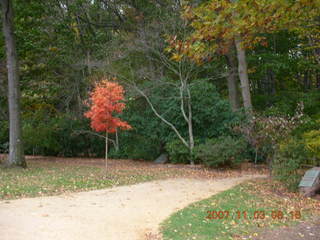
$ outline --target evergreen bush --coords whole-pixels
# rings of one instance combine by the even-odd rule
[[[246,141],[242,138],[234,138],[230,136],[223,136],[216,139],[208,139],[205,143],[200,145],[196,147],[195,152],[196,159],[203,163],[207,166],[212,167],[218,167],[223,166],[236,167],[241,163],[246,160],[248,152],[248,145]]]

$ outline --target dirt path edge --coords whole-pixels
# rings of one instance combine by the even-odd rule
[[[265,176],[259,175],[248,175],[242,177],[211,180],[197,179],[173,179],[149,182],[128,186],[124,186],[101,190],[68,194],[58,196],[31,198],[0,202],[0,235],[2,240],[25,240],[27,235],[29,240],[85,240],[89,239],[102,240],[139,240],[146,239],[148,235],[157,234],[159,225],[163,221],[173,213],[185,207],[193,202],[207,198],[219,192],[224,191],[246,180]]]

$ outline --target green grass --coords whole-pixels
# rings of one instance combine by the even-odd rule
[[[300,200],[295,198],[289,199],[273,194],[269,191],[265,192],[266,183],[261,182],[257,183],[248,183],[237,186],[229,190],[216,195],[208,199],[192,204],[186,208],[181,210],[174,214],[162,224],[163,240],[191,240],[195,239],[200,240],[220,240],[241,239],[240,236],[258,235],[259,229],[267,227],[275,227],[283,225],[288,225],[298,221],[297,219],[292,219],[291,211],[298,211],[302,214],[301,220],[309,216],[311,210],[301,211]],[[229,216],[221,219],[207,219],[208,211],[223,211],[226,215],[229,211]],[[272,218],[272,211],[281,211],[284,215],[282,219]],[[254,215],[256,211],[262,211],[265,215],[265,219],[255,219]],[[245,211],[247,218],[243,217]]]
[[[27,169],[13,168],[4,168],[0,166],[0,199],[12,199],[24,197],[33,197],[47,195],[55,195],[67,192],[85,191],[89,190],[106,188],[114,186],[133,184],[157,179],[161,178],[160,174],[148,174],[146,171],[144,175],[137,171],[111,171],[107,178],[104,178],[104,170],[98,167],[86,166],[79,166],[50,163],[42,164],[34,163],[30,163]]]
[[[242,172],[238,170],[227,170],[223,171],[193,168],[181,165],[177,165],[173,167],[168,165],[150,164],[151,162],[127,160],[109,160],[108,175],[106,179],[103,167],[104,159],[56,158],[44,157],[42,158],[28,159],[28,169],[14,168],[5,168],[0,165],[0,199],[13,199],[27,197],[34,197],[48,195],[57,195],[66,192],[74,192],[105,188],[122,185],[129,185],[154,180],[181,177],[211,178],[237,176]]]

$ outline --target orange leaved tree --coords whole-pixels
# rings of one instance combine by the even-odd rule
[[[90,95],[89,103],[90,109],[89,111],[85,113],[85,117],[89,118],[91,121],[91,128],[98,132],[102,132],[106,134],[105,148],[105,167],[107,172],[108,148],[108,133],[115,133],[118,128],[124,130],[131,129],[131,126],[127,122],[123,121],[119,118],[114,116],[114,114],[121,114],[126,105],[122,102],[124,98],[124,90],[122,86],[117,83],[106,80],[102,80],[102,81],[96,84]]]

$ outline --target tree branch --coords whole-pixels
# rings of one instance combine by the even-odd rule
[[[156,109],[154,107],[152,103],[146,94],[142,91],[136,86],[135,85],[135,89],[145,98],[155,115],[171,128],[176,134],[178,137],[187,148],[189,148],[189,144],[187,142],[181,135],[174,125],[168,121],[158,113]]]
[[[87,130],[76,130],[71,133],[75,135],[85,134],[89,134],[100,137],[101,138],[106,139],[106,136],[100,134]],[[112,143],[114,146],[115,148],[116,146],[116,142],[112,139],[108,138],[108,141]]]

